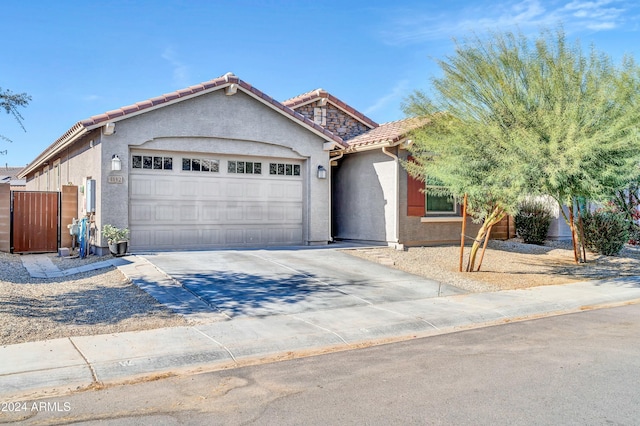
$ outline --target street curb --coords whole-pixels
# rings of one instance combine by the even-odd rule
[[[493,326],[640,303],[640,297],[630,299],[579,305],[554,310],[534,312],[518,316],[505,316],[495,311],[483,321],[476,316],[448,318],[449,325],[438,327],[420,320],[401,320],[386,329],[368,330],[359,335],[347,326],[342,330],[325,329],[303,317],[291,315],[273,316],[260,319],[247,318],[201,325],[92,336],[75,337],[0,347],[0,359],[9,360],[9,352],[23,360],[25,352],[31,354],[31,365],[27,359],[13,371],[6,365],[0,372],[0,401],[6,402],[33,399],[181,374],[215,371],[349,350],[447,334]],[[268,335],[258,338],[274,326],[281,334],[281,340]],[[48,356],[43,365],[38,365],[38,357],[44,352]]]

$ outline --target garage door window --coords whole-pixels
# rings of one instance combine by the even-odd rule
[[[215,173],[219,172],[219,160],[210,159],[192,158],[182,158],[182,170],[185,171],[209,172],[213,172]]]
[[[261,174],[261,169],[262,163],[258,162],[231,161],[228,161],[228,173],[245,174]]]
[[[173,157],[153,156],[132,155],[132,169],[142,169],[165,170],[173,170]]]
[[[296,164],[276,163],[270,163],[269,170],[270,175],[281,175],[296,176],[300,176],[300,165]]]

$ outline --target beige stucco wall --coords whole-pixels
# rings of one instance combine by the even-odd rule
[[[401,168],[399,175],[399,182],[400,194],[404,194],[400,197],[399,208],[399,216],[400,238],[401,243],[407,246],[436,245],[441,244],[460,244],[462,222],[460,217],[452,218],[450,222],[443,221],[429,222],[425,222],[421,217],[407,216],[407,187],[408,175],[405,169]],[[468,217],[465,234],[468,236],[474,237],[479,229],[480,225],[472,222]],[[400,155],[405,161],[408,155],[407,151],[401,150]],[[467,244],[473,241],[470,239],[465,239]],[[461,207],[457,210],[461,212]],[[442,216],[446,218],[451,216]]]
[[[52,191],[56,189],[53,180],[54,164],[59,160],[60,176],[60,186],[69,185],[78,186],[78,210],[75,217],[80,218],[86,214],[85,193],[85,184],[87,178],[95,179],[97,188],[96,194],[98,202],[100,198],[101,176],[101,169],[100,162],[102,158],[99,129],[86,135],[77,142],[64,150],[49,160],[47,165],[41,167],[36,170],[39,174],[35,179],[35,172],[27,176],[26,190],[32,191],[37,190],[48,190]],[[48,189],[45,181],[44,170],[48,171],[49,184]],[[99,209],[96,213],[96,221],[100,221],[101,213]],[[68,224],[62,222],[62,232],[66,232]]]
[[[386,155],[379,149],[345,155],[334,169],[334,238],[343,239],[388,243],[392,244],[397,242],[396,215],[398,203],[397,176],[398,164],[394,159]]]
[[[101,138],[101,160],[102,166],[98,188],[102,196],[98,201],[99,225],[109,223],[119,227],[129,227],[128,211],[130,154],[131,149],[209,153],[270,156],[304,160],[302,171],[305,175],[303,229],[305,244],[326,244],[330,237],[330,179],[321,180],[316,178],[316,171],[319,164],[329,170],[329,153],[323,150],[324,139],[304,127],[240,91],[228,97],[223,89],[170,105],[116,122],[115,133]],[[111,172],[111,158],[116,153],[122,161],[122,171]],[[109,183],[109,176],[122,176],[122,183]]]
[[[346,155],[340,160],[338,167],[334,167],[334,236],[339,239],[366,241],[402,246],[410,246],[459,243],[462,223],[460,217],[453,217],[451,221],[426,222],[420,217],[407,217],[407,174],[401,164],[383,152],[381,148],[359,152]],[[407,152],[394,146],[387,151],[406,161]],[[479,226],[468,219],[467,226],[467,235],[475,235]]]

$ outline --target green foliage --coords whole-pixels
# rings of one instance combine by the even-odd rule
[[[107,240],[109,244],[112,244],[124,241],[128,241],[129,230],[126,228],[118,228],[113,226],[109,224],[104,224],[102,231],[102,236]]]
[[[634,179],[627,187],[622,190],[615,191],[612,195],[611,203],[614,205],[616,210],[624,214],[626,221],[627,219],[629,234],[629,243],[635,245],[640,244],[640,225],[638,224],[640,220],[640,212],[638,208],[640,205],[639,192],[640,194],[640,182]]]
[[[568,205],[577,195],[601,201],[615,188],[620,188],[639,173],[640,151],[638,94],[640,90],[640,71],[629,57],[617,68],[607,56],[593,50],[586,56],[578,45],[569,45],[562,30],[554,32],[544,31],[533,41],[514,33],[492,34],[487,39],[471,38],[456,46],[456,54],[438,61],[444,77],[431,79],[435,95],[431,97],[419,91],[410,96],[404,106],[406,114],[413,116],[431,116],[434,124],[415,131],[413,157],[427,157],[435,161],[421,162],[423,174],[435,175],[453,189],[456,196],[465,191],[474,199],[478,197],[493,199],[512,212],[516,210],[522,190],[534,194],[547,194]]]
[[[515,217],[515,225],[517,234],[528,244],[535,244],[542,245],[546,239],[551,221],[551,213],[546,203],[535,201],[528,201],[523,203]]]
[[[411,153],[416,160],[405,165],[409,173],[420,178],[431,176],[438,178],[456,198],[468,193],[471,213],[484,217],[497,206],[514,215],[523,197],[543,194],[551,196],[561,205],[573,206],[578,196],[601,202],[640,176],[640,69],[629,56],[617,67],[608,56],[592,48],[586,55],[578,43],[568,44],[563,29],[555,31],[543,31],[533,40],[514,33],[490,34],[487,38],[473,37],[456,44],[455,54],[437,61],[443,75],[432,79],[433,95],[418,91],[409,96],[404,105],[405,113],[410,116],[431,118],[431,123],[413,132]]]
[[[0,87],[0,108],[5,110],[6,113],[13,115],[13,116],[24,131],[26,130],[23,124],[23,118],[18,109],[18,107],[26,107],[31,99],[32,98],[25,93],[17,94],[7,90],[3,91]],[[0,135],[0,139],[11,142],[7,137]]]
[[[584,229],[585,246],[593,252],[600,253],[609,256],[617,255],[622,249],[629,238],[628,223],[623,213],[612,211],[599,210],[592,213],[588,211],[583,213],[582,218]]]

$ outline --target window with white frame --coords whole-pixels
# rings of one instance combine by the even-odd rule
[[[230,160],[228,162],[227,173],[244,174],[261,174],[262,162],[256,162],[240,161]]]
[[[441,182],[433,178],[427,178],[425,185],[425,214],[453,214],[457,213],[457,204],[454,198],[449,194],[448,194]]]
[[[133,155],[131,165],[132,169],[162,170],[173,170],[173,157],[161,156],[139,155]]]
[[[215,159],[197,158],[182,158],[182,170],[185,171],[208,172],[212,172],[215,173],[219,172],[219,160]]]
[[[269,175],[281,175],[296,176],[300,176],[300,164],[276,163],[270,163],[269,168]]]

